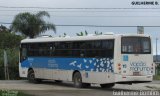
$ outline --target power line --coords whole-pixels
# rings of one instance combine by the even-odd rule
[[[74,24],[58,24],[54,26],[63,27],[138,27],[136,26],[128,26],[116,25],[117,26],[109,25],[91,25],[77,24],[72,25]],[[1,24],[9,24],[9,25],[13,23],[1,22],[0,23]],[[160,26],[142,26],[144,27],[160,27]],[[33,25],[35,25],[34,23]],[[143,25],[139,25],[141,26]]]
[[[87,12],[91,12],[92,13],[97,12],[101,13],[106,12],[160,12],[160,10],[158,11],[152,11],[154,10],[147,11],[142,10],[144,11],[141,10],[141,11],[136,10],[138,11],[135,11],[131,10],[133,11],[129,10],[125,10],[121,11],[123,10],[115,11],[117,10],[107,11],[69,11],[71,10],[67,11],[69,10],[61,11],[57,11],[59,10],[53,11],[49,10],[45,10],[43,11],[52,12],[66,12],[64,13],[70,12],[74,12],[72,13],[77,12],[85,12],[83,13]],[[4,12],[9,11],[17,11],[18,12],[22,11],[29,12],[27,11],[35,12],[42,11],[40,10],[0,10],[1,11],[6,11]]]
[[[98,16],[88,15],[89,16],[85,15],[87,16],[82,15],[84,16],[80,15],[51,15],[49,16],[58,17],[72,17],[70,18],[75,17],[83,17],[81,18],[86,17],[105,17],[103,18],[108,17],[113,17],[111,18],[118,17],[123,17],[121,18],[126,17],[147,17],[145,18],[152,17],[160,17],[160,16],[153,16],[155,15],[151,16],[145,16],[147,15],[143,16],[145,15],[137,16],[117,16],[113,15],[109,16],[110,15],[106,16],[108,15],[96,15]],[[12,17],[17,15],[12,15],[4,14],[0,14],[0,16],[12,16]]]
[[[160,8],[154,8],[156,7],[148,8],[126,8],[128,7],[120,8],[95,8],[97,7],[91,8],[86,8],[88,7],[84,8],[62,8],[58,7],[60,8],[52,7],[21,7],[7,6],[0,6],[0,8],[12,8],[16,9],[14,8],[19,9],[29,9],[27,8],[32,9],[76,9],[80,10],[78,9],[83,10],[81,9],[86,10],[87,9],[92,10],[93,8],[93,10],[97,9],[99,10],[106,9],[104,10],[108,9],[106,10],[110,9],[114,9],[112,10],[119,9],[160,9]]]

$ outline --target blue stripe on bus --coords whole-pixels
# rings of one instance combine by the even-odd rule
[[[70,70],[81,70],[88,71],[105,72],[111,72],[115,71],[113,69],[113,58],[58,58],[36,57],[29,57],[29,58],[23,61],[21,65],[21,67],[25,67],[30,68],[28,67],[39,68],[55,69]]]

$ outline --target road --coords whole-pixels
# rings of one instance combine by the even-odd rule
[[[113,93],[116,92],[121,91],[125,91],[123,92],[130,90],[134,91],[137,90],[137,91],[142,90],[159,90],[160,92],[160,81],[155,81],[151,83],[145,83],[129,85],[116,84],[113,88],[109,89],[102,89],[99,85],[93,84],[91,88],[81,88],[83,89],[75,88],[73,87],[73,83],[69,82],[57,83],[53,81],[44,81],[43,83],[39,84],[34,84],[30,83],[26,80],[10,80],[8,81],[0,80],[0,89],[11,90],[20,90],[29,94],[31,94],[35,96],[113,96]],[[156,94],[155,96],[157,96]]]

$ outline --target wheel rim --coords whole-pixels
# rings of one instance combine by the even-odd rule
[[[81,79],[79,78],[75,78],[75,85],[78,86],[80,85]]]
[[[33,81],[35,79],[34,74],[35,73],[31,73],[29,76],[30,81]]]

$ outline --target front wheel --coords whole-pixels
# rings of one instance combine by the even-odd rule
[[[116,84],[114,83],[111,83],[107,84],[100,84],[101,88],[111,88]]]
[[[34,83],[39,83],[43,80],[40,79],[36,79],[35,76],[35,75],[33,70],[29,70],[28,73],[28,77],[27,75],[29,82]]]

